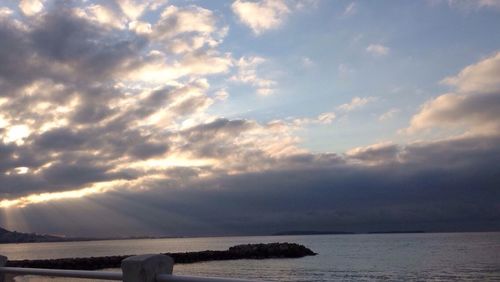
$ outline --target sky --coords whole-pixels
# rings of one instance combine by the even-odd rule
[[[0,226],[13,230],[70,236],[129,236],[152,235],[185,236],[222,235],[258,235],[290,230],[328,230],[362,232],[396,230],[454,231],[500,231],[500,0],[454,0],[382,1],[322,0],[150,1],[116,0],[112,1],[0,0]]]

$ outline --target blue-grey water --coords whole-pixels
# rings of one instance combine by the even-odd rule
[[[0,245],[0,253],[12,259],[27,259],[98,256],[208,250],[223,250],[236,244],[278,242],[293,242],[305,245],[320,254],[316,256],[294,259],[244,260],[206,262],[174,266],[174,274],[258,279],[269,281],[425,281],[500,281],[500,233],[446,233],[400,234],[331,235],[296,236],[219,237],[201,238],[147,239],[54,243],[14,244]],[[16,281],[48,281],[34,278],[16,278]]]

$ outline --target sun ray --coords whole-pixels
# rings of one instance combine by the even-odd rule
[[[117,180],[115,181],[106,182],[102,183],[98,183],[86,188],[66,191],[58,192],[50,192],[37,194],[33,194],[17,198],[11,199],[5,199],[0,201],[0,208],[4,208],[19,207],[21,208],[31,204],[33,204],[57,200],[80,198],[94,194],[99,194],[104,193],[125,182],[124,180]]]

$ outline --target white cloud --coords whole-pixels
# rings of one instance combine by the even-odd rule
[[[118,0],[117,3],[120,7],[123,13],[131,20],[137,20],[143,13],[148,5],[147,1],[122,0]]]
[[[86,19],[112,28],[125,29],[127,20],[113,9],[103,5],[95,4],[82,8],[75,9],[78,16]]]
[[[378,99],[375,97],[355,97],[348,103],[346,103],[341,105],[336,108],[339,110],[345,112],[349,112],[351,111],[362,107],[369,103],[376,101]]]
[[[234,63],[238,67],[237,74],[232,76],[230,80],[241,83],[251,85],[257,89],[257,93],[261,95],[268,95],[274,92],[273,87],[277,84],[274,80],[263,78],[257,73],[258,66],[266,62],[266,59],[256,56],[252,56],[248,57],[242,57]]]
[[[216,29],[214,16],[212,11],[196,6],[192,6],[181,8],[174,6],[168,6],[161,14],[159,22],[156,26],[159,37],[167,39],[177,34],[187,32],[194,32],[207,34],[212,32]]]
[[[440,82],[444,84],[455,87],[457,92],[464,93],[464,94],[482,92],[482,93],[489,92],[495,92],[500,90],[500,51],[498,53],[475,64],[468,66],[459,72],[458,75],[447,77]]]
[[[178,60],[170,61],[166,55],[158,51],[156,52],[153,51],[145,58],[145,62],[139,67],[128,73],[125,79],[129,80],[152,83],[165,84],[172,84],[175,80],[186,76],[215,74],[220,73],[224,73],[228,71],[232,64],[232,60],[229,54],[222,55],[214,51],[210,51],[203,53],[188,53]]]
[[[274,93],[274,89],[270,88],[269,88],[261,87],[263,88],[258,88],[257,90],[257,94],[258,94],[262,96],[266,96],[270,95]]]
[[[441,82],[456,87],[454,92],[446,93],[428,101],[423,105],[418,113],[414,115],[411,120],[410,125],[404,132],[413,133],[426,129],[435,128],[462,128],[471,133],[494,133],[500,131],[500,52],[499,52],[477,63],[464,68],[458,75],[446,78]]]
[[[294,0],[288,0],[288,2],[290,2],[295,3],[294,8],[298,10],[308,9],[317,8],[317,7],[319,4],[320,0],[298,0],[292,1]]]
[[[328,124],[332,123],[335,118],[336,118],[336,114],[333,112],[326,112],[321,114],[317,117],[317,121],[322,124]]]
[[[390,52],[390,48],[386,46],[379,44],[370,44],[366,49],[367,52],[375,56],[386,56]]]
[[[448,4],[450,7],[454,7],[465,10],[475,10],[483,8],[489,8],[500,9],[500,0],[445,0]],[[433,0],[432,3],[439,3],[444,2],[443,0]]]
[[[136,21],[141,18],[144,13],[148,10],[154,11],[167,4],[168,0],[114,0],[120,9],[123,14],[131,21]]]
[[[302,61],[302,65],[307,68],[312,67],[316,64],[308,57],[304,57],[300,60]]]
[[[349,65],[342,63],[338,65],[338,71],[341,76],[346,76],[350,74],[354,73],[354,71]]]
[[[253,32],[257,35],[267,30],[276,28],[281,25],[287,14],[289,14],[290,10],[284,0],[264,0],[255,2],[239,0],[232,3],[232,11],[237,15],[241,22],[251,28]]]
[[[348,159],[368,165],[374,165],[384,163],[388,163],[398,161],[398,155],[400,150],[399,146],[391,142],[383,142],[366,146],[353,148],[345,153]]]
[[[500,8],[500,0],[478,0],[480,1],[476,1],[480,7],[493,7]],[[455,1],[456,3],[456,0]]]
[[[309,118],[311,117],[296,118],[291,121],[290,125],[294,126],[297,128],[301,128],[307,125],[316,124],[320,124],[324,125],[331,124],[336,118],[336,113],[334,112],[324,112],[315,117]]]
[[[221,101],[226,101],[229,96],[229,94],[226,89],[221,89],[215,92],[215,99]]]
[[[6,7],[0,7],[0,18],[3,17],[8,17],[14,13],[14,11]]]
[[[177,54],[195,51],[204,48],[215,48],[223,39],[227,33],[227,27],[219,27],[216,15],[210,10],[195,6],[180,7],[172,6],[168,6],[163,11],[158,22],[151,26],[152,31],[149,36],[153,40],[162,42],[168,50]]]
[[[345,9],[344,8],[343,16],[347,17],[355,14],[357,10],[357,4],[355,2],[351,2],[351,3],[347,5]]]
[[[131,30],[132,30],[139,34],[148,34],[152,32],[152,27],[150,23],[141,21],[132,21],[128,23],[128,29]]]
[[[190,54],[184,57],[180,62],[183,68],[187,69],[189,74],[202,75],[212,74],[223,73],[227,72],[232,65],[232,59],[230,54],[226,54],[222,55],[214,51],[210,51],[205,53],[196,53]]]
[[[400,113],[400,110],[395,108],[393,108],[384,113],[379,116],[379,121],[384,121],[389,120],[393,118]]]

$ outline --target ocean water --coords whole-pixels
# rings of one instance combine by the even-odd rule
[[[305,245],[320,254],[316,256],[296,259],[283,259],[216,261],[179,265],[174,265],[174,274],[202,276],[244,278],[271,281],[439,281],[500,281],[500,233],[446,233],[400,234],[326,235],[302,236],[213,237],[205,238],[153,239],[25,244],[10,244],[0,245],[0,253],[12,259],[79,257],[207,250],[224,250],[233,245],[251,243],[284,242],[293,242]],[[33,277],[17,277],[14,281],[56,281]],[[69,279],[62,279],[57,281],[69,281]],[[72,281],[90,281],[73,279]]]

